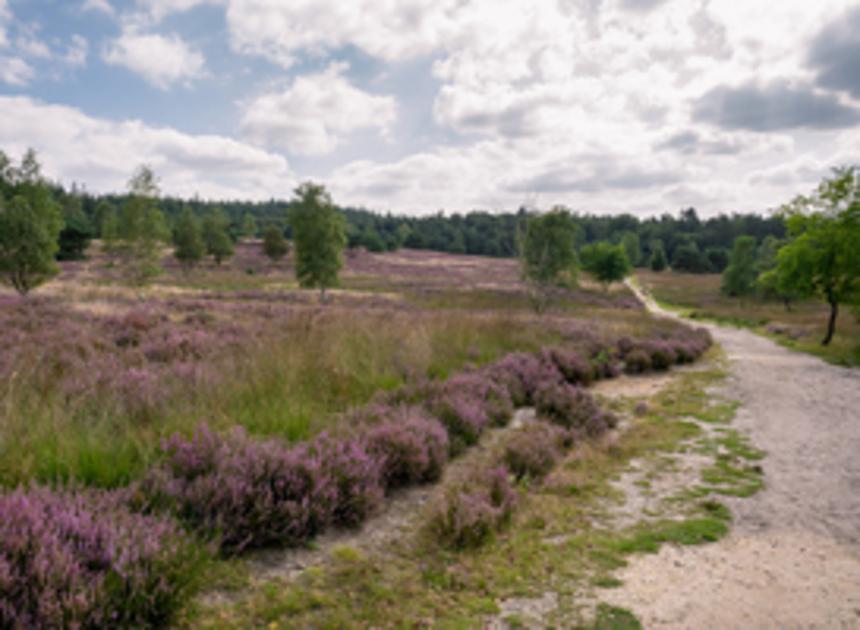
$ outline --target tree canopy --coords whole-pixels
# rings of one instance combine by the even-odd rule
[[[571,286],[576,283],[578,260],[576,252],[577,227],[568,211],[562,208],[557,208],[547,213],[528,217],[524,224],[519,237],[519,250],[523,278],[532,285],[535,308],[540,311],[547,306],[549,291],[553,286]]]
[[[731,296],[743,296],[752,294],[756,286],[757,270],[757,248],[755,238],[750,236],[740,236],[735,239],[732,251],[729,258],[729,263],[722,275],[722,282],[721,291],[725,294]]]
[[[296,273],[300,286],[308,288],[319,288],[323,301],[327,289],[337,285],[339,272],[342,266],[342,252],[346,244],[346,223],[342,214],[336,209],[324,187],[307,181],[294,190],[297,199],[290,209],[288,217],[293,236],[295,251],[295,263]]]
[[[777,252],[777,262],[771,281],[778,292],[792,292],[801,296],[814,296],[826,302],[830,308],[827,329],[821,345],[829,345],[835,332],[840,304],[860,302],[860,168],[853,166],[834,169],[831,177],[822,181],[815,192],[808,196],[799,196],[781,209],[788,229],[788,242]]]
[[[622,281],[632,270],[631,265],[627,257],[626,248],[622,245],[613,245],[607,242],[600,242],[584,246],[580,251],[583,269],[591,274],[606,288],[612,283]]]

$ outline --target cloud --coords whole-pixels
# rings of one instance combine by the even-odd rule
[[[107,45],[102,56],[106,63],[124,67],[141,76],[155,87],[165,90],[177,82],[187,83],[203,75],[205,63],[203,55],[192,49],[176,35],[142,34],[132,30],[128,30]]]
[[[35,70],[23,59],[16,57],[0,56],[0,81],[15,86],[25,86],[35,77]]]
[[[233,49],[238,52],[263,56],[286,67],[292,65],[300,53],[321,54],[351,45],[374,57],[394,62],[430,53],[439,47],[450,22],[448,13],[458,7],[458,0],[296,0],[277,2],[270,0],[228,0],[227,19]]]
[[[664,3],[667,0],[621,0],[620,5],[622,8],[633,11],[649,11]]]
[[[63,56],[63,62],[72,67],[82,67],[86,65],[89,47],[88,42],[84,37],[78,34],[73,34],[66,52]]]
[[[860,110],[843,105],[835,95],[819,93],[809,86],[788,83],[783,81],[772,83],[764,87],[751,83],[738,87],[717,87],[707,92],[694,103],[693,112],[694,120],[729,129],[743,129],[761,132],[803,128],[812,129],[835,129],[853,126],[860,123]]]
[[[147,13],[153,20],[157,22],[169,15],[188,11],[198,6],[207,4],[214,5],[224,4],[227,0],[137,0],[137,5]]]
[[[299,77],[283,92],[265,94],[256,98],[247,105],[239,127],[247,138],[264,145],[284,148],[294,154],[317,155],[332,153],[353,131],[370,128],[378,130],[384,135],[389,132],[397,117],[397,105],[394,97],[372,95],[355,87],[343,76],[346,66],[342,64],[333,64],[321,73]]]
[[[29,145],[37,149],[48,176],[66,181],[83,181],[92,190],[103,192],[122,190],[131,172],[140,163],[151,164],[161,179],[164,194],[188,197],[198,194],[207,198],[236,198],[265,199],[275,196],[288,197],[297,180],[284,157],[223,136],[187,134],[170,128],[153,127],[136,120],[116,122],[88,116],[73,107],[46,104],[28,97],[0,97],[0,145],[11,154],[21,154]]]
[[[822,30],[814,40],[809,50],[809,63],[817,72],[816,82],[821,87],[845,91],[860,100],[860,5],[836,19]]]
[[[619,167],[605,159],[605,166],[596,169],[590,165],[586,167],[555,168],[521,181],[515,182],[510,186],[511,190],[539,193],[580,192],[591,193],[608,190],[630,190],[650,188],[678,182],[681,178],[681,173],[658,169],[650,169],[635,167]]]
[[[115,11],[108,0],[84,0],[81,6],[81,10],[86,11],[100,12],[110,16],[115,16]]]
[[[744,147],[742,143],[735,140],[723,139],[705,139],[699,131],[687,129],[673,134],[655,145],[655,150],[660,151],[671,150],[686,155],[702,154],[711,155],[734,155],[740,153]]]

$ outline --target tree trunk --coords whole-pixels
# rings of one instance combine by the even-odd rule
[[[832,298],[829,299],[830,311],[827,330],[825,338],[821,342],[821,346],[827,346],[831,341],[835,331],[836,320],[838,315],[838,303]]]

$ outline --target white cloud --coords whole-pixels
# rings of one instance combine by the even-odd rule
[[[0,145],[11,155],[21,154],[29,145],[37,149],[47,175],[69,183],[73,181],[84,182],[90,190],[104,192],[122,190],[135,166],[141,163],[151,164],[161,180],[162,191],[166,194],[188,197],[198,194],[205,198],[239,198],[264,199],[273,196],[288,197],[297,181],[285,158],[223,136],[186,134],[174,129],[153,127],[136,120],[115,122],[88,116],[73,107],[44,104],[28,97],[0,97]]]
[[[114,9],[108,0],[84,0],[80,8],[84,11],[89,11],[100,12],[110,16],[116,15]]]
[[[23,59],[15,57],[0,56],[0,82],[6,83],[15,86],[25,86],[34,78],[35,73],[32,67]]]
[[[153,20],[157,22],[169,15],[188,11],[198,6],[206,4],[210,4],[214,5],[223,4],[226,0],[137,0],[137,5],[150,16]]]
[[[227,0],[227,21],[234,50],[244,53],[261,55],[285,66],[291,65],[299,53],[308,51],[319,54],[351,44],[371,55],[389,61],[397,61],[432,52],[440,47],[451,24],[450,13],[461,3],[455,0],[291,0],[287,3],[273,0]]]
[[[265,94],[248,103],[241,121],[241,130],[248,138],[265,145],[285,148],[293,154],[316,155],[331,153],[355,130],[370,128],[377,129],[385,136],[397,118],[397,106],[394,97],[372,95],[353,86],[343,75],[346,68],[343,64],[332,64],[322,73],[298,77],[285,92]]]
[[[72,67],[82,67],[86,65],[89,47],[88,42],[84,37],[78,34],[73,34],[66,52],[63,56],[63,62]]]
[[[108,44],[103,53],[103,60],[110,64],[122,66],[138,74],[151,84],[161,89],[167,89],[173,84],[180,82],[187,83],[203,75],[205,63],[203,55],[192,49],[176,35],[165,35],[150,33],[144,34],[129,30]]]

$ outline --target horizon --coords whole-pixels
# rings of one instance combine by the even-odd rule
[[[846,0],[783,3],[777,8],[723,1],[639,0],[560,2],[407,2],[390,11],[376,3],[271,3],[260,0],[83,0],[71,2],[0,0],[0,147],[15,161],[30,145],[37,151],[46,176],[68,188],[75,181],[94,194],[121,194],[136,165],[150,164],[160,179],[163,196],[224,201],[290,200],[294,186],[309,179],[325,184],[338,206],[406,216],[515,212],[521,206],[547,209],[559,204],[585,215],[631,214],[643,219],[694,207],[703,220],[721,214],[768,214],[796,195],[809,192],[834,166],[860,162],[860,2]]]

